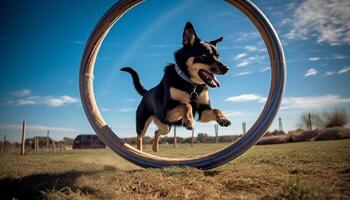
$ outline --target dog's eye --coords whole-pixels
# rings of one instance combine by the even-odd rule
[[[211,62],[212,58],[212,56],[208,54],[201,54],[203,55],[199,56],[199,59],[203,61],[202,62],[208,63]]]

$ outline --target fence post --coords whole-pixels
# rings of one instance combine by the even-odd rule
[[[308,117],[307,126],[307,130],[310,131],[312,130],[312,124],[311,115],[312,114],[308,113]]]
[[[64,150],[64,144],[62,140],[61,147],[61,151],[63,154]]]
[[[216,124],[214,124],[215,134],[215,142],[218,143],[218,125]]]
[[[283,126],[281,117],[279,117],[279,131],[282,131],[283,133]]]
[[[53,152],[56,153],[56,147],[54,139],[52,142],[53,144]]]
[[[48,129],[47,131],[46,144],[46,150],[48,153],[49,149],[49,135],[50,131]]]
[[[174,148],[176,148],[177,144],[177,140],[176,131],[176,127],[174,124]]]
[[[36,137],[34,137],[34,146],[35,154],[38,154],[38,138]]]
[[[4,135],[3,148],[3,149],[4,154],[7,150],[6,139],[6,135]]]
[[[194,129],[192,129],[192,133],[191,142],[191,147],[193,147],[194,141]]]
[[[21,155],[25,155],[25,143],[26,135],[25,137],[26,127],[26,122],[25,119],[22,123],[22,132],[21,147]]]
[[[244,135],[246,132],[246,122],[243,122],[242,125],[242,129]]]

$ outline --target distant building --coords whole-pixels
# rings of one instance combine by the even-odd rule
[[[79,135],[74,139],[73,144],[73,149],[78,149],[95,148],[106,148],[106,145],[96,136],[98,135],[85,134],[87,135]]]

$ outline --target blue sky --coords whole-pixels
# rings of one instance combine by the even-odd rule
[[[187,1],[183,0],[171,1],[150,0],[139,5],[123,16],[114,26],[105,40],[97,58],[95,69],[95,93],[97,102],[107,123],[122,137],[135,137],[135,110],[140,99],[133,87],[129,76],[119,71],[122,66],[132,66],[138,70],[145,88],[151,88],[160,82],[165,64],[174,62],[173,53],[181,46],[182,32],[186,21],[191,21],[202,39],[209,40],[224,36],[224,41],[218,46],[222,61],[231,68],[228,75],[218,77],[222,84],[222,88],[210,90],[212,105],[224,111],[232,121],[232,126],[228,128],[220,128],[220,134],[241,134],[241,123],[246,121],[249,128],[259,115],[268,92],[270,81],[269,59],[264,43],[252,23],[236,9],[223,1],[197,0]],[[0,8],[0,28],[0,136],[5,134],[13,141],[19,139],[19,125],[23,119],[28,121],[28,135],[46,135],[46,130],[50,128],[53,138],[60,139],[64,136],[73,137],[81,133],[93,133],[84,114],[80,101],[78,86],[79,63],[85,43],[94,26],[103,14],[115,2],[110,0],[88,1],[40,1],[2,1]],[[277,116],[282,118],[285,130],[294,129],[300,114],[304,112],[315,111],[319,112],[335,108],[344,108],[350,111],[350,25],[349,0],[323,2],[312,0],[297,1],[253,0],[268,17],[280,35],[285,51],[287,63],[287,84],[281,109]],[[196,132],[214,133],[213,123],[205,124],[196,123]],[[191,134],[180,127],[179,135],[187,137]],[[151,126],[147,134],[152,137],[155,127]],[[277,123],[273,122],[271,129],[277,129]]]

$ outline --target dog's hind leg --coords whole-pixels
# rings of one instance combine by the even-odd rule
[[[151,113],[146,110],[146,104],[145,106],[143,99],[137,109],[136,116],[136,123],[137,139],[136,137],[137,149],[140,149],[138,150],[142,151],[142,142],[143,138],[145,135],[149,125],[151,123],[152,119]]]
[[[165,134],[169,133],[170,129],[169,125],[162,123],[157,117],[153,116],[153,121],[156,125],[159,128],[155,131],[155,135],[153,141],[153,151],[157,152],[159,148],[159,139],[160,135],[167,135]]]
[[[149,117],[144,123],[140,122],[138,122],[137,129],[137,136],[136,140],[137,144],[137,150],[138,148],[141,152],[143,150],[142,146],[143,140],[142,142],[144,135],[145,137],[145,135],[150,123],[152,122],[152,117]],[[139,124],[143,124],[143,126],[141,125]],[[140,128],[141,127],[143,128]]]

